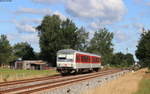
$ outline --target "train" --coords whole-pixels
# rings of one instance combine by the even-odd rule
[[[86,71],[94,71],[98,72],[100,70],[101,66],[101,56],[95,54],[83,52],[71,49],[62,49],[64,50],[59,50],[57,53],[57,63],[56,61],[57,70],[58,72],[64,75],[65,74],[71,74],[82,73]]]

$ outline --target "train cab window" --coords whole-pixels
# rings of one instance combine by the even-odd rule
[[[58,60],[56,61],[63,62],[72,62],[73,60],[73,55],[71,54],[60,54],[62,55],[58,55]]]
[[[58,57],[58,59],[62,59],[60,60],[65,59],[66,59],[66,57]]]

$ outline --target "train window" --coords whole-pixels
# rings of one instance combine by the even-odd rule
[[[73,60],[73,55],[71,54],[61,54],[59,55],[58,56],[58,60],[56,61],[63,62],[72,62]]]
[[[96,58],[96,62],[98,62],[98,58]]]
[[[96,62],[98,63],[99,62],[99,58],[96,58]]]
[[[76,55],[76,62],[80,62],[80,55]]]
[[[58,59],[66,59],[66,57],[58,57]]]
[[[81,61],[84,62],[85,62],[85,57],[83,56],[81,56]]]
[[[89,56],[85,56],[85,62],[90,62],[90,57]]]
[[[85,62],[88,62],[88,56],[85,56]]]
[[[87,62],[88,61],[88,57],[86,56],[81,56],[81,61],[83,62]]]
[[[93,62],[90,60],[94,60],[89,57],[91,56],[81,56],[81,60],[80,58],[81,62],[87,62],[85,63]]]
[[[92,59],[93,64],[94,63],[99,62],[98,59],[100,58],[94,57]]]

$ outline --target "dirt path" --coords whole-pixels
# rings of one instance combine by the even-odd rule
[[[117,78],[117,79],[110,82],[104,84],[94,89],[89,90],[82,93],[80,94],[132,94],[137,91],[138,87],[138,84],[142,78],[146,70],[147,69],[143,69],[141,70],[140,70],[136,72],[132,72],[125,75],[119,78]]]

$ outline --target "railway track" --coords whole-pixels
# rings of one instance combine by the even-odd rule
[[[0,83],[1,91],[0,89],[0,94],[13,94],[17,93],[22,94],[27,94],[34,93],[40,91],[54,88],[69,84],[70,84],[81,81],[97,77],[106,75],[122,71],[120,70],[108,70],[106,71],[102,71],[95,73],[80,75],[65,77],[58,76],[48,77],[46,79],[46,77],[42,79],[38,78],[34,80],[35,79],[23,80],[16,82],[15,80],[13,83],[13,81],[10,83]],[[14,87],[14,85],[18,85],[18,87]],[[27,85],[24,85],[25,84]]]
[[[52,76],[42,77],[29,79],[19,80],[6,82],[2,82],[0,83],[0,87],[4,86],[15,85],[13,84],[18,84],[23,83],[21,84],[25,83],[34,82],[44,80],[51,79],[55,79],[56,78],[63,77],[59,75],[56,75]]]

